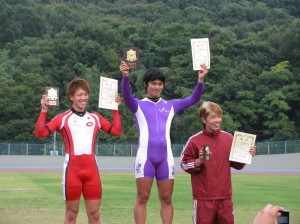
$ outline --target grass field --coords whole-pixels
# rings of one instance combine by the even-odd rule
[[[64,213],[64,203],[62,198],[61,183],[61,173],[57,172],[0,172],[0,224],[16,224],[20,223],[25,224],[52,224],[63,223]],[[235,212],[235,224],[251,224],[256,213],[260,210],[268,203],[284,206],[285,208],[290,210],[290,224],[300,224],[300,175],[276,174],[232,174],[233,190],[233,196]],[[130,173],[101,173],[103,188],[103,197],[101,209],[101,219],[103,224],[133,224],[133,207],[135,199],[135,181],[134,174]],[[191,223],[192,209],[192,201],[190,181],[190,175],[178,173],[175,179],[175,185],[173,197],[174,209],[174,224]],[[159,203],[156,186],[153,186],[151,197],[148,206],[147,224],[161,224],[159,212]],[[86,224],[87,222],[83,201],[82,200],[80,207],[81,208],[77,223],[82,224]]]

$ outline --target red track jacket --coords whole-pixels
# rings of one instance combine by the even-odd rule
[[[233,136],[230,134],[221,130],[214,133],[211,133],[204,129],[202,131],[190,137],[181,155],[181,166],[183,170],[191,174],[191,178],[193,195],[194,200],[204,199],[205,200],[211,200],[231,198],[232,196],[231,173],[230,167],[237,169],[243,169],[246,164],[229,161],[229,158]],[[204,145],[209,145],[211,151],[210,160],[203,162],[198,169],[194,165],[195,160],[199,157],[199,150],[203,148]]]

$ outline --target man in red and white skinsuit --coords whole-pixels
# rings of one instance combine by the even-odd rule
[[[113,110],[113,122],[111,123],[99,114],[87,112],[85,108],[88,102],[90,89],[86,80],[79,78],[74,78],[67,86],[67,95],[72,104],[72,108],[63,113],[56,116],[46,125],[46,119],[48,108],[48,97],[45,95],[42,96],[41,103],[42,108],[35,129],[35,134],[37,138],[43,138],[49,135],[55,131],[59,130],[63,138],[65,150],[65,158],[62,185],[66,208],[64,224],[76,223],[76,219],[79,211],[79,205],[81,194],[83,194],[89,224],[100,224],[100,208],[102,192],[101,182],[95,155],[95,146],[96,138],[100,130],[112,135],[119,136],[122,134],[122,125],[120,115],[118,110]],[[116,101],[120,106],[121,99],[118,94]]]
[[[200,108],[199,115],[204,128],[198,133],[190,137],[181,155],[181,166],[183,170],[191,174],[192,191],[194,203],[193,220],[194,224],[233,224],[234,222],[232,196],[231,173],[231,167],[238,169],[242,169],[247,164],[229,161],[229,158],[233,136],[226,132],[221,130],[222,116],[222,109],[218,104],[211,102],[204,102]],[[203,149],[205,145],[209,146],[211,154],[209,160],[204,160],[204,154]],[[256,152],[256,146],[249,148],[251,155],[254,156]]]

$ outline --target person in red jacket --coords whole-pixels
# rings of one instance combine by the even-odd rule
[[[192,194],[193,194],[194,206],[193,218],[194,224],[234,224],[231,177],[231,167],[239,170],[244,168],[245,164],[242,163],[229,161],[229,157],[233,138],[231,134],[221,130],[222,116],[222,108],[216,103],[207,101],[201,105],[199,113],[200,119],[203,125],[202,131],[190,137],[182,152],[180,164],[183,170],[191,174]],[[204,151],[203,152],[204,146],[209,146],[210,150],[209,160],[205,160]],[[249,148],[251,155],[254,156],[256,152],[256,146]]]
[[[63,139],[65,150],[65,158],[62,182],[62,186],[66,209],[64,224],[76,223],[77,216],[79,211],[80,198],[82,193],[84,198],[89,224],[100,224],[100,208],[102,193],[101,181],[96,160],[95,149],[96,138],[100,130],[112,135],[119,136],[122,134],[122,125],[120,115],[118,110],[113,110],[113,121],[112,123],[97,113],[91,113],[85,110],[89,97],[90,90],[88,83],[83,78],[74,78],[67,86],[67,95],[72,104],[72,108],[54,117],[51,121],[46,124],[46,120],[49,104],[47,95],[43,95],[41,101],[41,111],[35,129],[35,134],[37,138],[44,138],[59,129]],[[121,99],[119,95],[116,98],[116,102],[121,103]]]

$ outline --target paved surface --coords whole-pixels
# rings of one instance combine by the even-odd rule
[[[0,171],[61,171],[62,169],[64,158],[63,156],[19,156],[13,155],[9,156],[5,155],[0,155]],[[233,172],[246,172],[250,173],[252,172],[256,173],[261,172],[274,172],[291,173],[300,174],[300,153],[293,153],[291,154],[263,155],[257,155],[252,159],[252,163],[248,165],[241,171],[237,171],[233,170]],[[134,166],[134,157],[97,157],[98,164],[100,171],[121,172],[133,172]],[[180,159],[181,158],[175,157],[175,164],[177,172],[181,171],[179,163]]]

